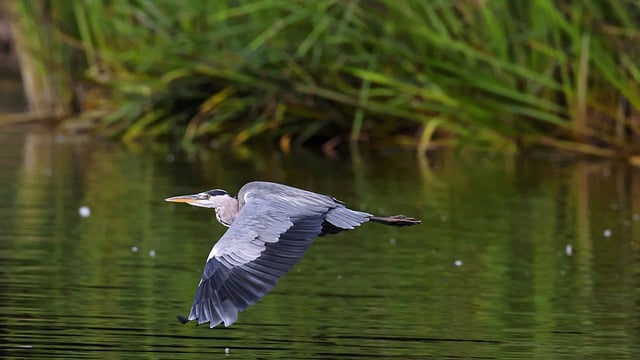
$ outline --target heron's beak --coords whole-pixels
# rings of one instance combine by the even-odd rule
[[[183,195],[179,196],[176,196],[164,199],[166,200],[164,201],[183,203],[192,203],[198,201],[198,199],[197,195]]]
[[[207,198],[203,197],[203,194],[195,194],[191,195],[184,195],[172,197],[165,199],[165,201],[181,203],[185,203],[194,206],[209,208],[213,207],[210,200]]]

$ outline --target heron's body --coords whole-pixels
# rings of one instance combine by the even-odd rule
[[[368,213],[347,209],[343,203],[331,197],[280,184],[265,182],[250,182],[242,187],[236,198],[222,190],[213,190],[193,195],[172,197],[166,200],[215,209],[217,221],[229,228],[212,249],[207,259],[202,278],[198,286],[188,320],[196,320],[200,323],[209,322],[212,328],[223,322],[227,327],[237,320],[238,312],[255,303],[275,286],[278,279],[285,274],[297,263],[316,237],[351,229],[369,221],[373,221],[396,226],[415,225],[421,221],[399,216],[381,218]]]

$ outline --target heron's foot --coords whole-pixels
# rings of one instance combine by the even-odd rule
[[[178,321],[183,324],[185,324],[189,322],[190,320],[188,318],[178,314],[177,317],[176,315]]]
[[[407,217],[404,215],[396,215],[394,216],[390,216],[389,219],[390,217],[393,221],[397,221],[401,223],[407,223],[407,225],[421,224],[421,220],[416,219],[411,217]]]
[[[381,217],[372,217],[371,220],[377,222],[393,226],[409,226],[414,225],[421,224],[421,220],[420,220],[402,215],[393,215],[395,216]]]

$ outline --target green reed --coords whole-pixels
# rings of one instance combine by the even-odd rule
[[[338,0],[281,2],[276,0],[183,2],[159,1],[96,0],[72,2],[46,2],[51,8],[69,6],[72,18],[52,18],[53,34],[83,59],[72,75],[104,90],[87,95],[88,102],[110,110],[101,120],[100,129],[130,141],[148,137],[180,139],[186,143],[206,139],[237,145],[250,141],[273,141],[287,147],[314,141],[362,141],[402,143],[424,150],[442,144],[483,146],[510,151],[526,146],[544,145],[603,155],[634,152],[640,131],[639,110],[640,51],[639,3],[630,0],[598,1],[594,0],[472,1],[439,0],[425,1],[383,0],[372,1]]]

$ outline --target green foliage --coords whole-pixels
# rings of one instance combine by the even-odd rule
[[[437,138],[514,150],[518,144],[548,144],[595,152],[594,144],[625,150],[634,150],[634,140],[640,133],[638,121],[640,70],[638,52],[640,3],[630,0],[601,1],[583,0],[573,2],[545,0],[523,1],[458,1],[444,0],[422,1],[387,0],[367,1],[207,1],[189,2],[136,0],[96,0],[72,2],[77,30],[86,63],[86,76],[113,89],[112,114],[104,119],[104,128],[129,140],[147,136],[180,138],[189,141],[213,137],[224,142],[239,144],[254,138],[292,139],[296,145],[313,138],[328,139],[341,134],[354,141],[367,137],[380,141],[395,133],[399,142],[408,134],[412,143],[425,150]]]

